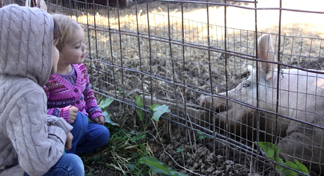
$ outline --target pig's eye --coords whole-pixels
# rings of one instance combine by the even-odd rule
[[[250,85],[250,83],[246,82],[244,84],[243,82],[243,87],[249,87]]]

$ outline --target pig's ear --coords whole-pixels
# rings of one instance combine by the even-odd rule
[[[251,75],[253,73],[253,69],[252,65],[248,65],[247,68],[247,69]]]
[[[274,70],[276,66],[276,64],[269,63],[265,62],[262,62],[262,60],[273,61],[275,61],[274,54],[274,50],[271,37],[269,34],[265,34],[261,36],[258,41],[258,55],[261,62],[259,62],[259,68],[261,68],[266,74],[266,79],[269,80],[272,78]]]
[[[26,0],[25,5],[25,6],[32,7],[37,7],[46,11],[47,11],[47,6],[44,0]]]

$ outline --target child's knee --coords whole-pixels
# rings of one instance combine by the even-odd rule
[[[68,165],[68,170],[70,170],[70,173],[75,173],[77,175],[84,175],[84,166],[83,162],[80,157],[74,154],[65,154],[66,158],[65,157],[65,161],[69,161],[65,163],[70,163],[69,167]]]
[[[74,123],[73,126],[79,126],[77,127],[81,129],[78,130],[82,130],[82,128],[85,132],[87,130],[88,124],[89,123],[88,118],[86,115],[80,112],[78,112]]]
[[[110,133],[108,129],[108,128],[103,125],[100,125],[100,137],[104,144],[108,143],[110,137]]]

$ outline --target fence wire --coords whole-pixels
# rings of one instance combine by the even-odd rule
[[[89,72],[93,89],[98,96],[110,97],[127,110],[139,108],[133,99],[137,95],[141,96],[144,106],[143,110],[149,113],[149,106],[155,104],[164,104],[170,106],[171,112],[163,116],[170,126],[169,133],[184,132],[183,138],[192,143],[196,143],[197,132],[201,131],[209,137],[204,142],[210,144],[213,152],[220,152],[227,158],[250,169],[250,173],[262,175],[281,175],[276,166],[287,167],[279,163],[268,159],[258,145],[257,141],[268,141],[279,147],[283,158],[292,161],[297,160],[302,163],[310,170],[312,175],[322,175],[324,167],[323,143],[324,131],[323,121],[324,105],[324,75],[322,71],[324,66],[323,41],[324,34],[320,29],[324,24],[319,20],[324,14],[316,5],[307,6],[308,2],[271,0],[249,1],[224,1],[220,0],[200,1],[179,0],[147,1],[107,0],[101,1],[85,0],[81,1],[69,0],[64,1],[48,0],[47,4],[49,12],[62,13],[69,15],[84,27],[88,49],[86,64]],[[261,50],[263,45],[258,45],[259,37],[271,34],[273,50],[266,49],[266,56],[273,55],[269,60],[262,60]],[[1,6],[11,3],[24,4],[19,0],[1,1]],[[119,109],[114,115],[121,116],[130,113]],[[301,175],[306,175],[296,168],[285,168],[294,171]],[[201,100],[206,100],[204,105],[209,101],[210,106],[201,106]],[[261,67],[267,63],[269,67]],[[268,79],[268,72],[272,77]],[[249,64],[253,69],[248,69]]]

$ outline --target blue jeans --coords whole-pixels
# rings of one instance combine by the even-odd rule
[[[68,153],[83,154],[81,153],[92,151],[98,148],[102,147],[108,143],[110,136],[109,130],[103,125],[98,124],[89,122],[88,117],[84,114],[80,112],[78,112],[75,120],[73,124],[70,124],[73,126],[73,130],[71,132],[73,136],[72,146],[70,150],[66,151]]]
[[[74,154],[63,154],[62,156],[54,166],[46,173],[42,176],[83,176],[85,175],[84,166],[82,161],[80,157]],[[25,171],[24,176],[29,176]]]

